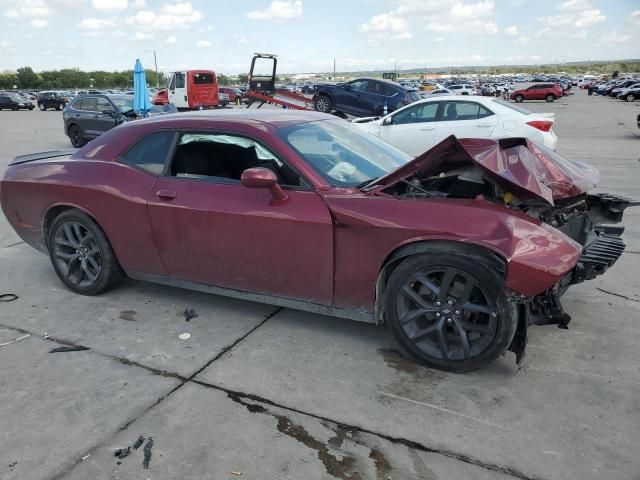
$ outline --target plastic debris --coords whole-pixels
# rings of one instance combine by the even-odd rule
[[[42,338],[46,340],[46,339],[50,338],[49,334],[46,332],[45,331]]]
[[[241,476],[242,474],[242,472],[240,471],[231,471],[230,473],[233,475],[237,476]]]
[[[62,353],[66,352],[83,351],[88,350],[91,348],[78,345],[79,346],[64,346],[56,348],[50,350],[49,353]]]
[[[143,450],[144,452],[143,469],[148,469],[152,454],[151,451],[154,443],[152,437],[149,437],[149,438]]]
[[[83,461],[90,457],[91,455],[92,454],[88,454],[84,456],[84,458],[83,456],[81,460]]]
[[[18,299],[19,298],[17,295],[9,293],[10,294],[0,294],[0,302],[10,302]]]
[[[125,448],[119,448],[114,451],[114,456],[120,459],[122,459],[126,458],[130,454],[132,450],[131,446],[129,446]]]
[[[30,334],[26,334],[24,335],[19,337],[14,339],[14,340],[0,344],[0,347],[3,347],[11,344],[16,343],[25,339],[31,336]]]
[[[198,315],[194,309],[190,307],[189,307],[187,308],[186,308],[184,313],[185,317],[185,319],[188,323],[191,319],[198,317]]]
[[[189,333],[183,333],[179,335],[179,339],[183,340],[187,340],[191,338],[191,334]]]
[[[145,437],[141,435],[136,441],[133,446],[134,449],[136,450],[144,443]]]

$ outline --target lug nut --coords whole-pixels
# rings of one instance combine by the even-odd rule
[[[447,322],[450,323],[452,323],[452,318],[447,318]]]
[[[460,315],[461,311],[460,313],[460,310],[455,310],[454,313],[456,315]]]
[[[436,312],[435,315],[436,318],[438,318],[442,315],[438,312]]]
[[[449,299],[447,303],[449,304],[447,305],[453,305],[454,303],[455,302],[451,299]]]
[[[441,302],[440,301],[436,301],[435,304],[437,306],[441,306]]]

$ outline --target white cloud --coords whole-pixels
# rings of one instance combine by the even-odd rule
[[[194,45],[198,48],[207,48],[211,47],[211,42],[202,40],[199,41]]]
[[[460,24],[437,22],[430,22],[425,26],[425,30],[436,32],[444,33],[446,32],[463,31],[467,34],[479,34],[494,35],[498,33],[498,27],[494,22],[481,20],[475,20],[473,21],[464,22]]]
[[[453,6],[451,10],[451,15],[457,18],[472,19],[487,16],[492,14],[494,9],[494,2],[490,0],[482,1],[472,4],[468,4],[458,3]]]
[[[555,27],[561,26],[568,25],[572,24],[575,20],[573,15],[569,14],[559,14],[559,15],[540,17],[539,16],[538,21],[548,26]]]
[[[128,0],[91,0],[93,8],[100,10],[125,10],[128,6]]]
[[[165,4],[160,10],[158,14],[149,10],[143,10],[126,19],[127,24],[136,26],[142,29],[154,31],[166,30],[185,29],[200,21],[203,17],[201,12],[193,9],[191,3],[185,3]]]
[[[630,15],[630,20],[635,23],[639,25],[640,25],[640,10],[635,10],[637,11],[633,11]]]
[[[407,31],[405,32],[399,33],[390,37],[393,40],[408,40],[413,38],[413,36],[411,32]]]
[[[441,12],[450,8],[455,4],[455,0],[396,0],[397,7],[395,12],[400,15],[413,14],[431,14]]]
[[[135,9],[141,9],[146,7],[146,3],[145,0],[132,0],[131,7]]]
[[[590,4],[589,0],[567,0],[560,3],[557,7],[558,10],[574,10],[572,11],[584,10],[592,8],[591,4]]]
[[[285,20],[302,17],[302,0],[273,0],[265,10],[255,10],[248,12],[246,16],[250,19],[257,20]]]
[[[601,41],[609,45],[620,44],[628,42],[632,37],[628,34],[621,34],[614,30],[614,31],[604,34],[600,37],[600,41]]]
[[[515,24],[504,29],[504,33],[509,36],[515,36],[519,35],[518,27]]]
[[[172,45],[177,43],[177,38],[175,35],[171,35],[165,39],[165,44]]]
[[[240,45],[248,45],[249,42],[248,41],[243,35],[242,37],[238,38],[237,43]]]
[[[29,25],[33,28],[44,28],[48,26],[48,20],[46,19],[32,19]]]
[[[378,32],[401,33],[409,30],[409,26],[407,21],[405,18],[398,16],[390,12],[374,16],[367,23],[363,24],[359,27],[359,31],[364,32]]]
[[[16,3],[16,8],[10,8],[4,12],[4,16],[10,18],[17,18],[22,16],[33,17],[45,17],[51,14],[51,10],[47,4],[42,0],[25,0]]]
[[[8,18],[16,18],[20,16],[19,12],[17,10],[13,9],[9,9],[4,12],[4,16]]]
[[[577,39],[585,39],[587,38],[587,34],[586,30],[579,30],[579,31],[575,33],[570,35],[570,38]]]
[[[154,34],[150,33],[140,32],[136,32],[134,39],[138,41],[146,41],[150,40],[154,38]]]
[[[593,9],[580,12],[578,20],[574,23],[577,28],[587,28],[595,23],[606,20],[606,16],[601,14],[601,11],[597,9]]]
[[[114,26],[115,24],[113,21],[104,19],[95,18],[91,17],[92,18],[86,18],[81,20],[78,25],[78,28],[85,30],[97,30],[105,28]]]

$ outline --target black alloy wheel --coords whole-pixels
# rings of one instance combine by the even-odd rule
[[[85,295],[94,295],[114,286],[124,277],[124,273],[117,260],[110,244],[104,232],[91,218],[82,211],[71,209],[63,212],[55,218],[49,230],[48,242],[49,254],[53,267],[61,281],[71,290],[77,293]]]
[[[315,103],[315,109],[320,112],[325,113],[330,113],[332,109],[332,103],[330,98],[326,95],[320,95],[317,99]]]
[[[546,102],[550,103],[554,101],[555,100],[555,96],[551,94],[548,94],[545,98]]]
[[[501,282],[497,272],[493,272],[479,259],[450,254],[413,256],[395,269],[388,283],[388,303],[385,313],[385,317],[397,339],[408,352],[427,365],[446,370],[463,372],[476,369],[494,360],[506,350],[514,336],[517,323],[517,312],[510,306],[503,308],[499,300]]]
[[[77,125],[70,126],[68,131],[70,140],[72,144],[75,148],[80,148],[87,143],[80,129]]]

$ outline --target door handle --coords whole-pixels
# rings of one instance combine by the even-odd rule
[[[157,197],[161,199],[172,199],[176,198],[177,195],[175,191],[165,190],[158,190],[156,193]]]
[[[435,130],[435,127],[431,126],[432,127],[423,127],[419,129],[422,131],[430,131]]]
[[[489,123],[481,123],[476,125],[479,128],[483,128],[490,127],[493,125]]]

